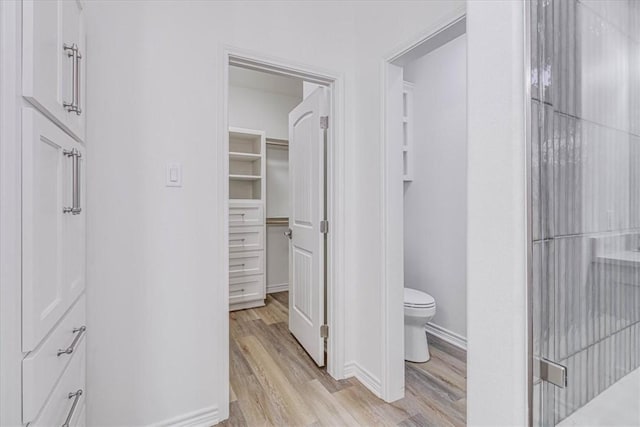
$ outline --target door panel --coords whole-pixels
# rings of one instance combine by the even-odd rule
[[[324,177],[324,168],[325,130],[321,129],[320,118],[326,111],[326,88],[318,88],[289,114],[289,141],[290,159],[289,163],[290,195],[290,227],[292,231],[290,246],[289,281],[290,285],[289,300],[289,328],[292,333],[319,366],[324,366],[324,341],[319,330],[324,323],[324,261],[324,236],[320,229],[320,224],[324,217],[325,198]]]
[[[22,315],[23,351],[32,351],[57,322],[85,287],[85,233],[84,212],[77,215],[64,211],[72,206],[73,174],[73,158],[67,154],[72,150],[84,150],[79,144],[49,120],[31,108],[24,108],[22,116],[23,127],[22,144],[22,170],[23,202],[22,206],[23,254]]]
[[[64,258],[63,262],[64,270],[63,281],[68,302],[73,301],[85,290],[86,262],[85,256],[86,252],[86,234],[85,183],[85,152],[84,147],[74,143],[73,147],[80,152],[79,163],[79,198],[78,203],[81,210],[76,214],[72,214],[64,215],[63,232],[64,252],[63,250]],[[72,189],[68,184],[65,188]],[[71,200],[71,196],[66,200]]]
[[[79,85],[80,109],[84,105],[85,45],[82,9],[77,1],[52,0],[46,1],[24,0],[22,12],[23,20],[23,60],[22,75],[23,95],[40,111],[56,120],[79,140],[84,140],[85,113],[68,112],[63,103],[72,101],[74,61],[63,46],[77,44],[82,57],[79,62]]]

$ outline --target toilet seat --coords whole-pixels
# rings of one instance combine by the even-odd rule
[[[415,289],[404,287],[404,306],[411,308],[428,308],[435,307],[435,302],[434,298],[430,295],[424,292]]]

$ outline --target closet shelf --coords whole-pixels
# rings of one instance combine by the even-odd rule
[[[229,157],[231,160],[248,161],[254,161],[259,160],[263,157],[261,156],[263,155],[254,153],[236,152],[229,152]]]
[[[229,178],[233,180],[244,181],[256,181],[261,179],[263,177],[259,176],[249,175],[243,175],[231,174],[230,173]]]

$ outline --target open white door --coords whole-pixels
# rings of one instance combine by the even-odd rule
[[[325,365],[324,340],[321,335],[321,328],[324,323],[325,301],[324,285],[325,281],[325,240],[321,224],[324,219],[325,205],[324,161],[326,128],[321,122],[327,111],[326,88],[318,88],[289,113],[289,177],[290,181],[289,232],[290,243],[289,250],[289,329],[319,367]]]

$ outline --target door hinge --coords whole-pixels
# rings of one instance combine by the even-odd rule
[[[321,116],[320,119],[320,128],[323,129],[328,129],[329,125],[329,117],[327,116]]]
[[[538,375],[541,380],[551,383],[558,387],[563,388],[567,387],[567,368],[564,366],[549,360],[545,359],[538,359]]]
[[[329,329],[328,325],[325,324],[320,327],[320,332],[321,338],[328,338],[329,330]]]
[[[324,220],[320,222],[320,232],[324,234],[328,234],[329,230],[329,224],[327,220]]]

